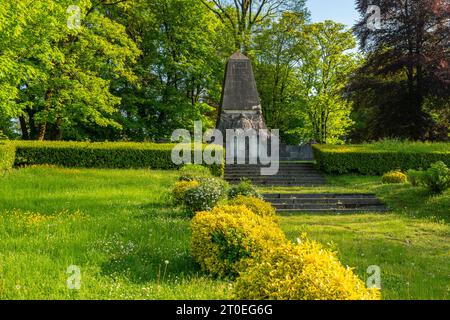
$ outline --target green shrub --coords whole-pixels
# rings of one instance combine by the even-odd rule
[[[5,135],[1,129],[0,132],[0,141],[5,141],[9,140],[8,136]]]
[[[385,184],[402,184],[407,182],[407,180],[408,180],[406,175],[400,171],[396,170],[397,171],[391,171],[387,173],[384,174],[382,178],[382,183]]]
[[[172,190],[172,197],[174,200],[174,204],[179,205],[184,204],[186,196],[186,192],[191,189],[194,188],[198,187],[200,183],[198,181],[194,180],[192,181],[183,181],[177,182]]]
[[[250,180],[244,179],[237,185],[231,186],[228,193],[228,197],[231,199],[236,197],[240,195],[245,196],[250,196],[262,199],[262,197],[253,184],[249,181]]]
[[[430,191],[434,193],[441,193],[450,188],[450,169],[442,162],[437,162],[432,165],[429,169],[423,172],[422,179],[422,183],[427,186]]]
[[[390,171],[399,169],[405,172],[410,169],[426,168],[438,161],[442,161],[450,166],[450,144],[446,143],[425,143],[397,142],[382,142],[373,144],[336,146],[328,145],[317,145],[313,146],[314,155],[319,169],[328,173],[337,173],[341,174],[352,173],[358,173],[366,175],[380,175]]]
[[[46,164],[67,167],[135,169],[145,168],[158,169],[177,169],[179,166],[173,163],[171,158],[172,150],[175,144],[140,143],[110,142],[99,143],[79,142],[47,142],[21,141],[15,143],[17,151],[15,163],[16,166],[31,165],[41,165]],[[218,165],[210,165],[211,171],[215,175],[223,175],[224,164]]]
[[[212,210],[217,203],[221,200],[226,198],[226,194],[228,185],[224,180],[217,178],[208,178],[204,179],[200,179],[198,186],[186,190],[185,195],[184,204],[189,211],[194,214],[195,212],[202,211]]]
[[[230,200],[228,204],[235,206],[245,206],[249,209],[254,213],[260,216],[264,217],[268,217],[277,222],[276,211],[272,204],[265,201],[261,199],[250,196],[244,196],[240,195],[235,198]]]
[[[204,270],[215,276],[232,278],[236,276],[240,270],[244,270],[246,262],[251,258],[257,259],[261,255],[266,253],[269,247],[281,245],[285,240],[284,234],[278,226],[270,219],[256,215],[245,206],[217,206],[210,212],[199,212],[193,219],[191,225],[192,234],[191,247],[191,254]]]
[[[242,300],[371,300],[380,299],[379,289],[367,289],[364,284],[352,271],[341,264],[334,253],[325,249],[318,243],[304,239],[298,244],[287,243],[280,246],[267,246],[268,252],[262,258],[248,261],[245,271],[241,272],[237,280],[234,290],[235,298]]]
[[[0,173],[4,174],[3,173],[12,169],[14,163],[15,155],[15,148],[13,144],[9,143],[1,143],[0,141]]]
[[[416,187],[422,184],[423,178],[423,171],[410,169],[407,172],[408,181],[412,184],[411,185]]]
[[[197,180],[200,178],[207,178],[212,177],[212,175],[210,169],[206,167],[199,165],[191,164],[187,164],[182,167],[179,171],[180,177],[179,175],[179,180],[182,181],[192,181]]]

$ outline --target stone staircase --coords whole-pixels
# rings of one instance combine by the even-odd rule
[[[225,170],[225,179],[232,184],[237,184],[243,179],[247,179],[257,186],[291,187],[298,186],[311,187],[324,185],[326,181],[324,177],[320,173],[315,170],[313,163],[287,162],[279,162],[279,171],[276,175],[270,176],[262,176],[260,170],[262,166],[260,165],[226,165]]]
[[[368,212],[384,212],[388,210],[386,206],[373,194],[299,194],[289,193],[285,194],[275,193],[273,194],[265,194],[264,199],[272,204],[277,210],[277,212],[299,212],[322,213],[345,213]]]

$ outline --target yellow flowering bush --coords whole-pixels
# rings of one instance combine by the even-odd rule
[[[191,189],[195,188],[199,186],[199,182],[194,180],[195,181],[181,181],[176,183],[172,191],[172,196],[176,204],[183,204],[184,202],[186,192]]]
[[[265,217],[269,217],[277,221],[275,208],[269,203],[265,201],[255,197],[251,196],[243,196],[241,195],[229,201],[229,204],[237,206],[241,205],[245,206],[257,215]]]
[[[384,174],[382,178],[382,183],[385,184],[399,184],[406,183],[408,180],[407,175],[398,170],[396,171],[391,171],[387,173]]]
[[[379,289],[367,289],[362,281],[354,274],[352,270],[343,266],[334,253],[323,248],[319,243],[304,239],[298,244],[286,243],[281,246],[271,246],[266,248],[270,251],[262,259],[249,261],[246,270],[241,272],[234,289],[235,298],[249,300],[375,300],[380,299]]]
[[[257,259],[271,247],[280,245],[285,242],[285,236],[279,227],[270,219],[259,216],[254,213],[245,206],[231,206],[226,205],[215,207],[211,212],[199,212],[193,219],[191,223],[192,234],[191,245],[191,254],[204,270],[215,276],[223,278],[231,278],[235,277],[251,258]]]

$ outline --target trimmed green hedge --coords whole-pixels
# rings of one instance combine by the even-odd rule
[[[350,173],[358,173],[366,175],[382,175],[387,172],[399,169],[403,171],[411,169],[428,168],[434,163],[438,161],[442,161],[450,166],[450,144],[440,143],[435,144],[429,143],[417,143],[398,142],[394,143],[380,143],[361,145],[346,145],[342,146],[320,145],[313,146],[314,154],[318,169],[328,173],[337,173],[341,174]]]
[[[15,146],[9,143],[0,143],[0,173],[4,173],[4,172],[9,170],[13,167],[15,156]]]
[[[16,151],[15,166],[38,165],[46,164],[67,167],[133,169],[145,168],[158,169],[176,169],[179,167],[172,162],[171,154],[174,144],[139,143],[111,142],[98,143],[80,142],[46,142],[24,141],[15,141]],[[212,165],[210,168],[213,174],[219,176],[223,175],[224,166],[223,165]]]

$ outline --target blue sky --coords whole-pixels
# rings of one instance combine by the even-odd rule
[[[355,20],[358,18],[358,14],[355,8],[355,0],[307,0],[307,6],[311,13],[311,17],[313,22],[320,22],[326,20],[332,20],[338,22],[343,23],[350,27],[354,24]]]

